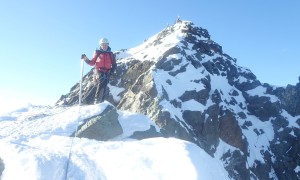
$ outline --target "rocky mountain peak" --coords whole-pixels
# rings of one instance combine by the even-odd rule
[[[146,41],[145,43],[147,47],[154,46],[162,44],[165,46],[169,44],[174,44],[185,41],[194,41],[198,39],[201,40],[209,40],[210,36],[207,30],[199,27],[194,26],[193,22],[187,21],[179,21],[174,24],[174,25],[166,27],[166,28]]]
[[[207,30],[196,26],[191,22],[187,21],[178,21],[173,25],[167,27],[160,32],[144,41],[141,45],[130,49],[122,50],[116,52],[118,68],[116,74],[112,76],[107,93],[107,100],[121,110],[136,112],[146,115],[160,127],[162,134],[166,137],[175,137],[195,143],[213,157],[222,159],[232,179],[248,179],[252,178],[267,179],[273,174],[280,179],[299,179],[299,168],[300,146],[298,141],[300,137],[300,103],[299,99],[300,95],[299,86],[277,87],[261,83],[249,69],[239,66],[236,60],[223,52],[222,47],[211,39]],[[61,97],[56,105],[72,105],[78,103],[79,84],[75,84],[71,89],[69,93]],[[92,70],[84,78],[83,85],[84,103],[88,104],[92,102],[94,94],[88,92],[93,91]],[[227,149],[219,149],[219,144],[226,144]]]

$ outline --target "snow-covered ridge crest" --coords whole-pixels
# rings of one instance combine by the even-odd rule
[[[156,61],[160,60],[160,55],[162,54],[171,48],[175,46],[180,45],[180,43],[187,35],[189,27],[193,25],[193,23],[189,21],[181,21],[176,23],[172,26],[169,26],[164,29],[160,32],[154,35],[148,39],[146,40],[140,45],[136,47],[128,49],[128,50],[121,52],[117,55],[117,59],[124,59],[128,57],[141,60],[145,60]],[[208,38],[207,38],[203,36],[199,37],[196,38],[203,40],[208,40]]]
[[[163,137],[145,139],[140,141],[128,138],[136,132],[140,132],[148,129],[152,126],[157,128],[155,124],[149,119],[145,115],[123,111],[118,111],[118,120],[122,126],[123,132],[120,136],[116,137],[108,142],[92,140],[85,138],[77,138],[69,137],[72,132],[76,129],[77,124],[81,122],[85,119],[103,112],[107,106],[112,106],[107,102],[98,105],[65,107],[54,107],[56,108],[34,106],[23,109],[22,113],[15,114],[13,119],[6,120],[4,116],[0,121],[0,176],[2,180],[19,179],[47,180],[58,179],[89,179],[93,180],[100,179],[143,179],[146,177],[150,179],[199,179],[199,177],[210,179],[227,179],[228,175],[218,159],[212,158],[196,145],[188,142],[173,138],[161,138]],[[215,173],[206,173],[213,168]],[[66,167],[68,160],[70,162],[68,170]],[[71,150],[72,155],[68,156]],[[200,162],[206,162],[205,165]]]

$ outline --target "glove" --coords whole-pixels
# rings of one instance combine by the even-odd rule
[[[81,57],[81,59],[85,60],[86,59],[86,55],[84,54],[82,54]]]

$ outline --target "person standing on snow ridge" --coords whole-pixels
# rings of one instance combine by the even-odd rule
[[[104,101],[105,97],[106,88],[109,82],[109,78],[111,73],[115,71],[117,66],[116,63],[115,57],[109,45],[109,41],[105,38],[101,38],[99,42],[100,48],[100,49],[95,51],[92,59],[90,61],[85,54],[82,54],[81,59],[85,61],[88,64],[95,67],[94,71],[95,75],[94,77],[96,81],[95,85],[97,89],[95,95],[94,104],[96,104]]]

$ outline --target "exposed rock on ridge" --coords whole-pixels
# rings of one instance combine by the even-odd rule
[[[0,178],[2,174],[2,173],[4,169],[4,164],[2,159],[0,157]]]
[[[115,137],[122,134],[123,130],[118,120],[118,115],[115,108],[111,106],[107,106],[107,108],[100,114],[96,116],[90,118],[85,121],[78,129],[77,134],[76,132],[76,137],[83,138],[81,137],[102,141],[106,141]],[[71,136],[74,136],[74,132],[73,135]]]

